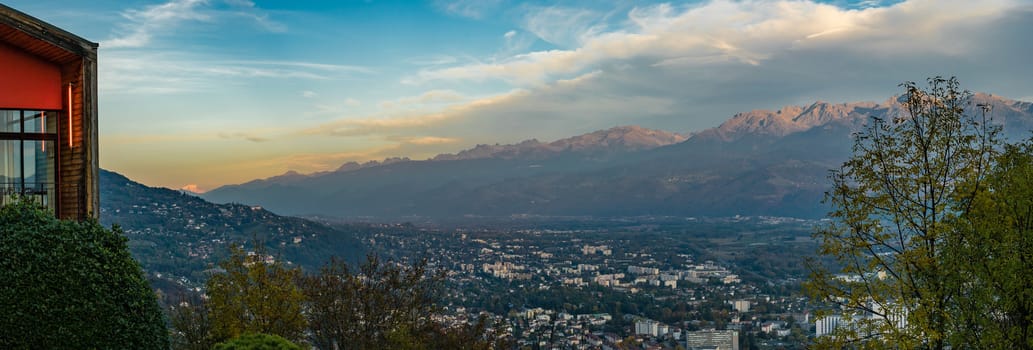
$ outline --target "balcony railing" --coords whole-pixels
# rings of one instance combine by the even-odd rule
[[[53,183],[32,183],[28,184],[14,183],[0,183],[0,206],[9,204],[18,200],[18,198],[24,198],[31,201],[53,210],[57,206],[56,195],[56,185]]]

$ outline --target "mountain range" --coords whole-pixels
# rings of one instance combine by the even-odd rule
[[[807,106],[788,106],[775,110],[757,110],[736,114],[720,125],[687,136],[635,126],[622,126],[546,143],[533,139],[514,144],[481,145],[453,154],[443,154],[423,161],[392,157],[381,162],[345,163],[338,170],[305,175],[294,172],[237,185],[222,186],[200,196],[214,202],[258,205],[282,215],[317,215],[347,218],[449,217],[534,215],[549,216],[710,216],[763,215],[814,218],[823,216],[827,210],[819,204],[828,185],[827,174],[849,156],[853,142],[851,136],[871,118],[891,119],[904,113],[900,96],[881,102],[832,103],[816,102]],[[1033,104],[980,93],[973,95],[968,113],[978,113],[977,103],[993,106],[990,115],[1011,139],[1028,137],[1033,125]]]

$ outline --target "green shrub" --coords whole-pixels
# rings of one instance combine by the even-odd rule
[[[230,340],[224,343],[218,344],[213,348],[216,350],[301,350],[301,348],[282,337],[276,335],[260,334],[245,334]]]
[[[117,227],[108,230],[95,221],[79,222],[57,220],[49,211],[28,202],[21,202],[0,207],[0,349],[52,349],[71,348],[94,349],[168,349],[168,333],[156,298],[137,263],[128,252],[125,238]]]

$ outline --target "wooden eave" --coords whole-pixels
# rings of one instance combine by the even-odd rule
[[[49,61],[61,64],[68,64],[85,58],[96,59],[98,44],[85,39],[0,3],[0,41],[19,48],[24,51]]]

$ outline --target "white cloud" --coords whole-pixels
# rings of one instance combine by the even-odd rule
[[[427,109],[455,103],[467,100],[468,97],[454,90],[444,89],[436,89],[427,91],[419,95],[399,98],[380,102],[379,106],[383,110],[389,111],[410,110],[427,110]]]
[[[305,98],[314,98],[318,96],[317,92],[305,90],[307,91],[302,91],[301,95]]]
[[[163,4],[150,6],[142,10],[127,10],[121,14],[128,23],[123,25],[117,36],[103,42],[105,48],[140,47],[149,43],[156,32],[161,32],[184,21],[209,21],[211,17],[198,10],[206,4],[207,0],[174,0]]]
[[[457,138],[447,137],[425,136],[420,136],[416,137],[390,137],[387,139],[412,145],[420,145],[424,146],[431,145],[435,145],[454,144],[460,142],[461,140]]]
[[[760,65],[773,57],[818,49],[833,49],[866,54],[904,56],[919,53],[951,55],[967,52],[970,47],[964,38],[949,34],[951,28],[989,23],[1020,5],[1012,1],[1002,0],[980,2],[915,0],[885,8],[846,9],[807,1],[742,1],[716,0],[699,5],[677,6],[666,4],[635,8],[627,12],[623,26],[611,28],[604,24],[608,15],[587,10],[554,7],[536,8],[527,15],[526,29],[546,41],[571,48],[515,54],[494,62],[479,62],[449,67],[424,70],[406,81],[414,83],[442,80],[501,80],[521,85],[537,84],[576,75],[603,65],[625,62],[702,67],[711,64],[732,64]]]
[[[434,5],[441,11],[451,15],[475,19],[482,19],[490,12],[498,8],[502,1],[500,0],[435,0]]]
[[[430,127],[436,127],[442,123],[465,117],[467,112],[490,105],[502,103],[516,96],[523,94],[523,90],[515,90],[508,93],[477,99],[469,99],[459,93],[448,90],[433,90],[414,97],[401,98],[382,105],[382,112],[358,118],[348,117],[299,131],[301,135],[322,135],[351,137],[372,136],[396,137],[401,133],[411,132]],[[421,105],[422,108],[394,108],[398,106],[405,106],[414,104]],[[465,101],[461,103],[447,103],[450,101]]]
[[[134,48],[144,47],[152,43],[156,36],[165,35],[174,35],[177,29],[190,22],[209,23],[216,23],[228,18],[243,18],[268,31],[281,32],[286,30],[286,25],[269,19],[267,14],[261,12],[252,1],[228,0],[222,1],[230,8],[222,9],[214,5],[221,2],[214,0],[171,0],[162,4],[147,6],[141,9],[131,9],[121,12],[124,21],[110,38],[101,43],[105,49]]]
[[[104,78],[100,80],[101,89],[104,93],[121,94],[162,94],[218,90],[238,79],[295,79],[319,81],[348,78],[358,74],[371,74],[375,71],[363,67],[298,61],[267,61],[223,60],[202,55],[146,52],[114,50],[101,52],[100,65],[99,69]],[[304,96],[311,95],[303,92]]]
[[[607,15],[594,10],[556,6],[547,7],[530,7],[524,19],[524,29],[541,39],[552,44],[566,47],[575,46],[580,44],[594,34],[605,31]]]
[[[265,142],[271,140],[267,137],[261,136],[254,134],[246,132],[221,132],[216,135],[220,138],[225,139],[240,139],[252,142],[260,143]]]
[[[430,56],[425,56],[412,58],[406,61],[411,64],[423,66],[429,66],[442,65],[453,64],[459,61],[456,57],[449,55],[432,55]]]
[[[503,36],[504,42],[502,50],[492,59],[495,60],[501,59],[504,60],[511,56],[525,51],[533,45],[538,39],[537,37],[524,31],[509,30]]]
[[[367,67],[350,65],[346,65],[319,63],[300,61],[280,61],[258,60],[236,60],[232,61],[220,62],[229,65],[254,66],[281,67],[296,68],[309,70],[331,72],[360,73],[371,74],[375,71]]]

